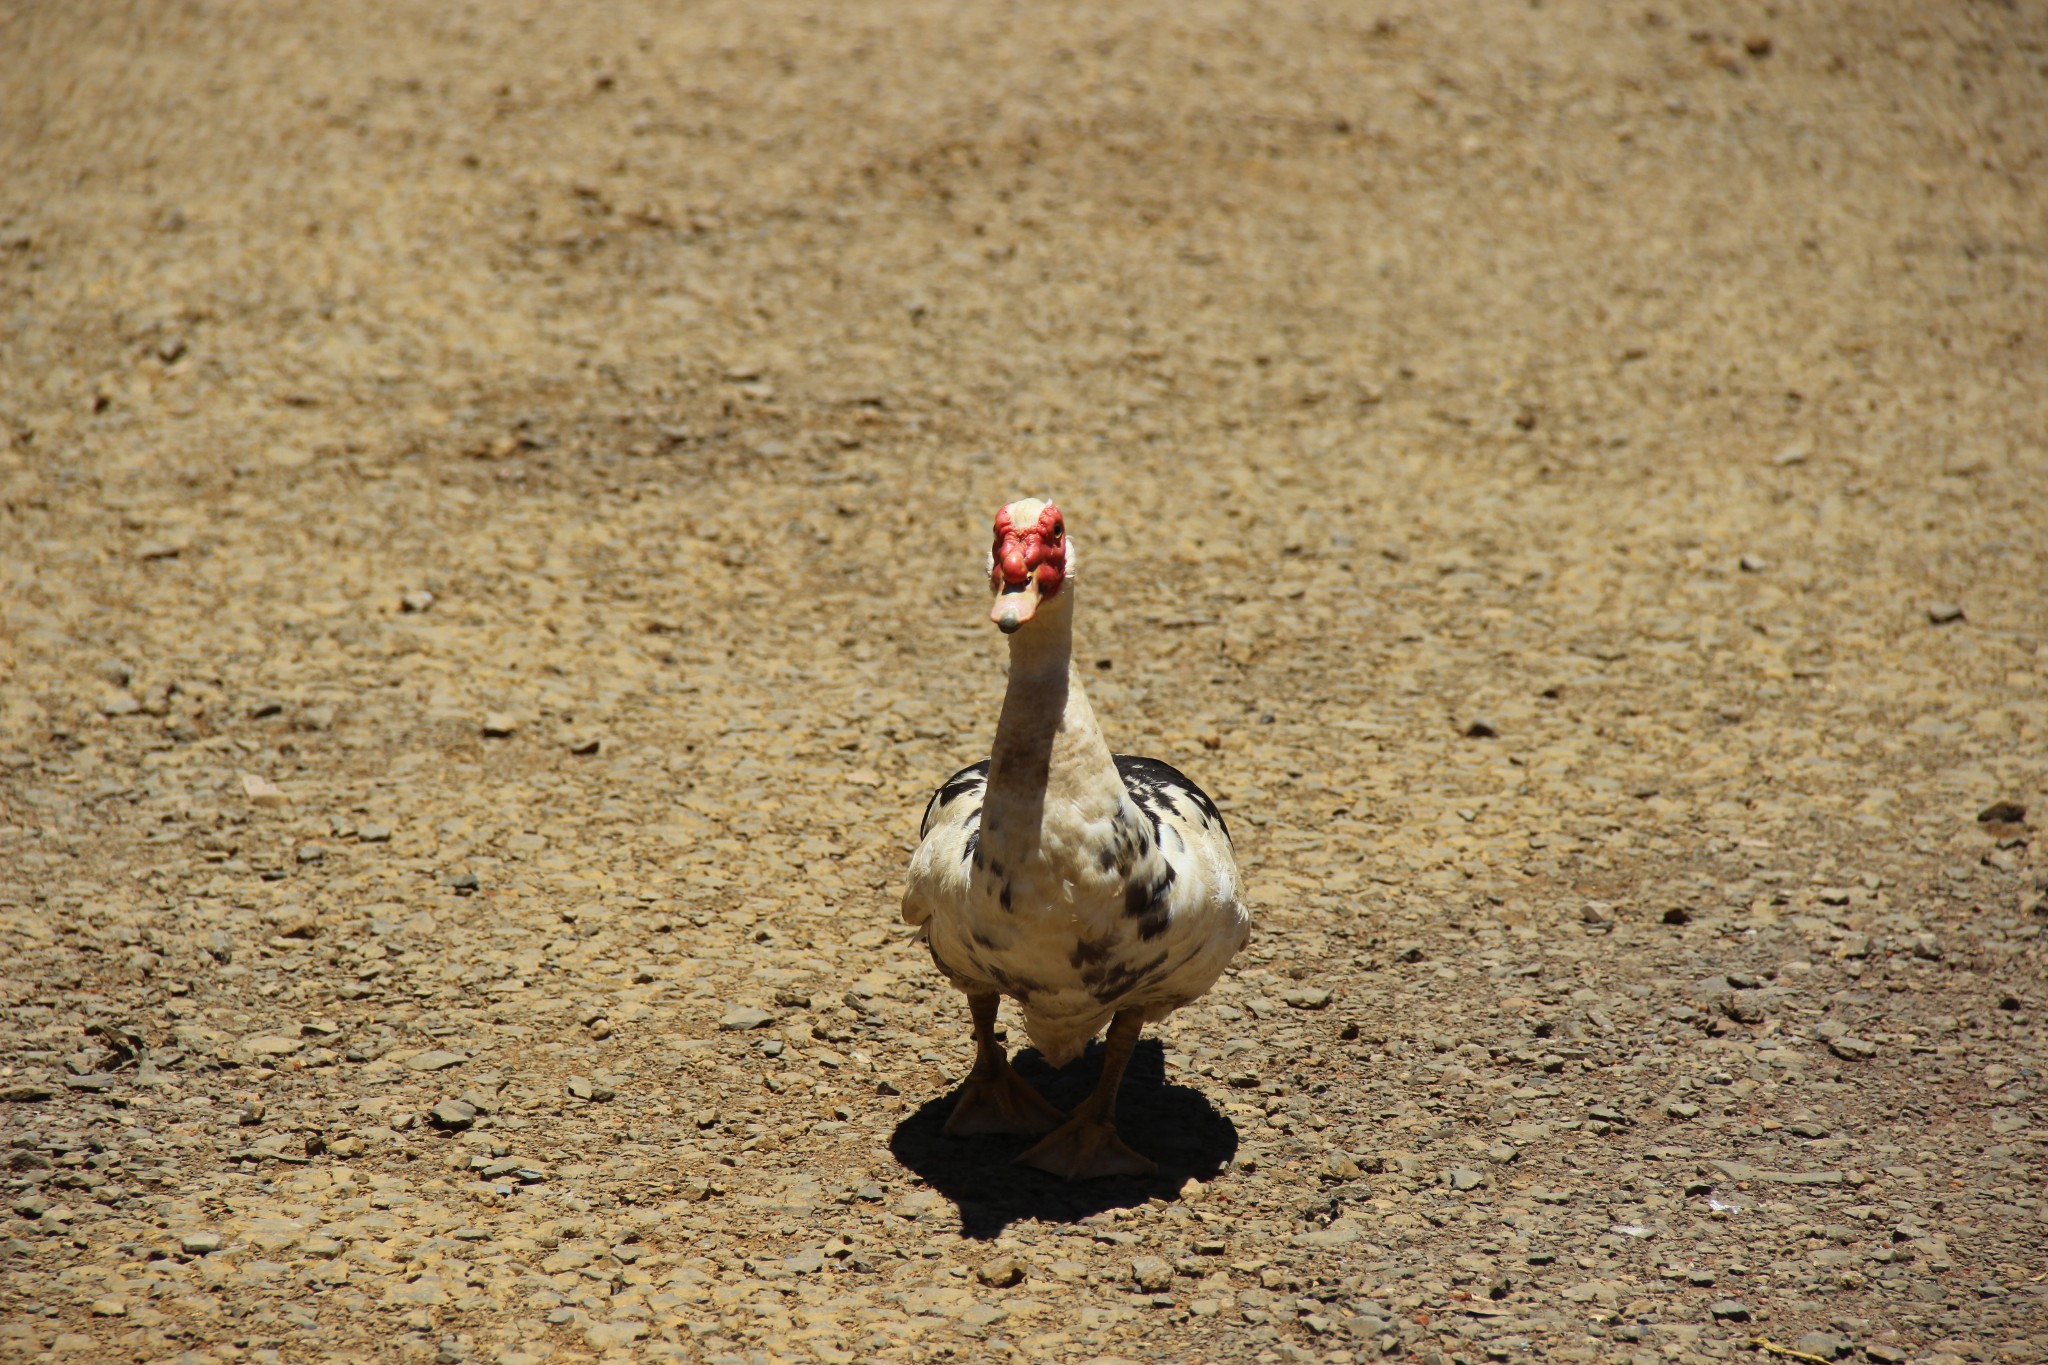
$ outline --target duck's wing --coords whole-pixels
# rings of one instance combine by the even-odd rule
[[[923,925],[936,904],[964,898],[968,894],[970,865],[978,844],[982,808],[986,790],[989,761],[983,760],[953,773],[935,792],[925,808],[919,831],[920,842],[912,861],[902,906],[904,923]]]
[[[1192,833],[1212,839],[1219,835],[1226,847],[1230,844],[1229,832],[1222,813],[1212,798],[1182,772],[1161,760],[1140,756],[1116,755],[1113,762],[1133,800],[1141,809],[1163,818],[1171,818],[1184,834]]]

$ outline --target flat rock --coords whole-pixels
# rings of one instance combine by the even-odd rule
[[[476,1107],[462,1100],[445,1100],[432,1107],[428,1114],[428,1120],[434,1127],[448,1131],[464,1131],[473,1126],[478,1115]]]
[[[592,1322],[585,1328],[584,1335],[585,1341],[593,1350],[606,1351],[625,1346],[651,1335],[651,1328],[648,1323],[632,1320]]]
[[[1144,1256],[1132,1259],[1129,1268],[1131,1279],[1140,1289],[1149,1292],[1160,1292],[1170,1289],[1173,1275],[1171,1266],[1163,1259],[1151,1256]]]
[[[1798,1171],[1783,1171],[1760,1168],[1743,1162],[1718,1160],[1709,1163],[1724,1179],[1731,1181],[1746,1181],[1793,1185],[1839,1185],[1845,1183],[1846,1176],[1843,1170],[1833,1169]]]
[[[411,1054],[404,1058],[402,1064],[408,1070],[419,1072],[429,1072],[442,1070],[465,1063],[468,1059],[467,1055],[459,1052],[439,1049],[431,1049]]]

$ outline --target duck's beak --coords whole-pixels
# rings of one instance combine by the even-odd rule
[[[1041,599],[1036,570],[1028,573],[1023,582],[1014,584],[1005,582],[999,590],[991,609],[990,618],[1005,634],[1013,634],[1032,618]]]

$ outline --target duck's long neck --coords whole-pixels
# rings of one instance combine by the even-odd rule
[[[1024,843],[1037,843],[1046,819],[1106,819],[1126,793],[1073,663],[1072,626],[1075,584],[1064,591],[1041,605],[1031,621],[1010,638],[1011,657],[1007,689],[993,744],[983,829],[983,841],[1025,852]]]

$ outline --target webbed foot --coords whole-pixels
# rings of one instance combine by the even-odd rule
[[[943,1129],[948,1136],[960,1137],[983,1134],[998,1134],[1036,1136],[1054,1131],[1066,1121],[1066,1114],[1041,1096],[1014,1068],[1006,1064],[986,1074],[970,1074]]]
[[[1112,1125],[1084,1115],[1074,1116],[1016,1158],[1016,1163],[1031,1166],[1071,1181],[1113,1176],[1147,1176],[1157,1172],[1157,1164],[1124,1144]]]

